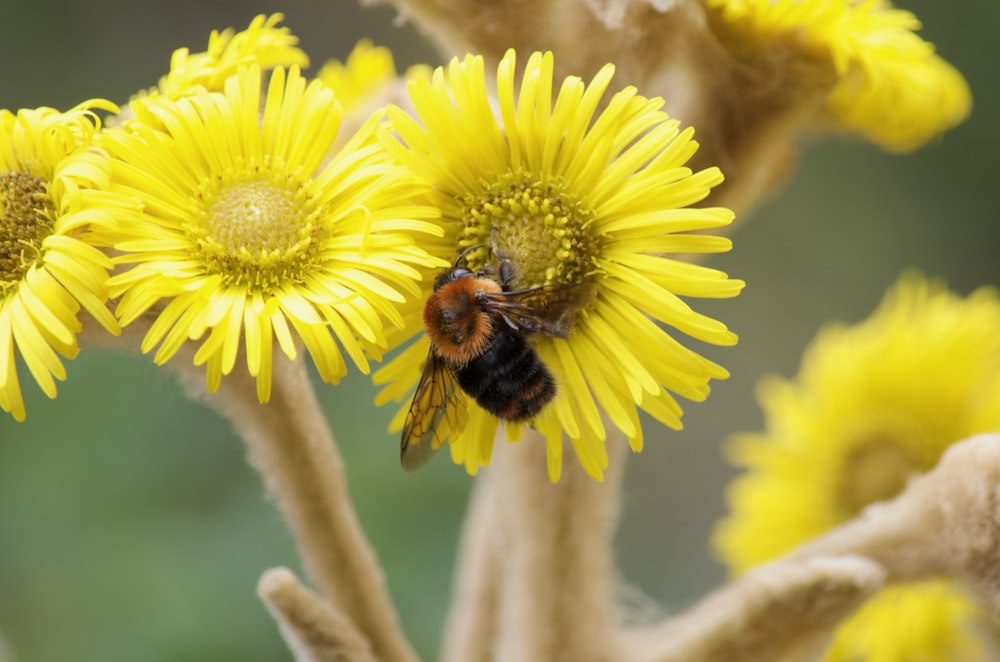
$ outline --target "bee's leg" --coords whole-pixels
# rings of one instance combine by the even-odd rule
[[[485,267],[483,275],[497,276],[503,291],[510,291],[512,285],[517,277],[517,270],[513,262],[507,257],[506,253],[497,246],[495,227],[490,228],[491,249],[497,263],[496,272],[491,269],[487,272]]]
[[[516,268],[511,260],[505,257],[499,260],[499,278],[503,291],[509,291],[512,284],[516,279],[517,275]]]

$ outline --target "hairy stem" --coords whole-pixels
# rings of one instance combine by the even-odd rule
[[[610,469],[603,484],[595,481],[573,460],[567,461],[560,482],[552,484],[547,475],[545,440],[535,431],[526,431],[520,444],[499,444],[495,452],[493,501],[497,516],[497,554],[501,575],[496,658],[499,662],[530,660],[573,660],[577,662],[603,662],[623,659],[619,647],[618,613],[615,604],[615,583],[617,576],[612,551],[612,541],[617,521],[625,442],[620,433],[612,428],[608,438]]]
[[[894,499],[869,506],[854,520],[804,544],[791,554],[791,558],[800,560],[821,556],[857,554],[874,560],[885,568],[891,581],[903,582],[943,576],[952,577],[964,583],[986,609],[995,615],[1000,615],[1000,465],[1000,434],[981,434],[951,445],[933,470],[911,480],[904,491]]]
[[[760,567],[731,584],[709,595],[688,611],[653,627],[637,629],[629,634],[629,659],[639,662],[764,662],[797,661],[818,659],[838,623],[884,585],[886,573],[879,565],[856,555],[781,562]]]
[[[912,480],[895,499],[870,505],[859,517],[808,542],[781,559],[759,567],[711,595],[685,613],[629,634],[627,659],[650,662],[697,662],[802,660],[802,654],[820,651],[836,626],[869,596],[886,584],[945,577],[960,581],[986,610],[995,617],[1000,613],[1000,507],[1000,434],[983,434],[951,445],[934,469]]]
[[[282,359],[274,363],[272,398],[268,404],[258,404],[254,379],[241,370],[236,370],[224,380],[217,395],[203,398],[230,419],[247,447],[250,462],[258,470],[292,532],[307,572],[323,594],[345,613],[370,642],[377,659],[387,662],[412,662],[416,656],[401,630],[376,557],[361,528],[348,491],[343,464],[334,439],[315,395],[303,360],[292,362]]]
[[[275,568],[263,573],[258,584],[258,594],[278,623],[284,637],[298,662],[377,662],[366,639],[345,616],[304,587],[288,568]]]
[[[478,479],[467,511],[458,557],[458,565],[455,575],[455,583],[443,640],[441,658],[443,662],[489,662],[492,658],[496,629],[500,577],[495,545],[496,514],[491,476],[487,469]]]

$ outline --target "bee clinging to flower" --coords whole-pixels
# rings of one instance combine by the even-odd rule
[[[724,178],[718,167],[695,171],[687,163],[698,148],[692,131],[662,111],[664,99],[643,97],[629,86],[602,100],[612,81],[614,66],[604,66],[589,83],[573,75],[557,83],[552,53],[532,52],[519,75],[515,52],[509,50],[496,68],[496,86],[489,84],[484,57],[470,55],[409,84],[409,94],[415,115],[391,104],[379,140],[393,158],[430,184],[444,231],[433,255],[448,255],[454,246],[483,245],[443,275],[421,326],[418,298],[406,310],[399,339],[422,335],[375,373],[375,382],[385,385],[375,402],[406,401],[390,425],[403,432],[404,465],[417,466],[426,454],[448,442],[453,460],[472,474],[491,463],[499,422],[513,410],[496,415],[470,401],[467,409],[451,401],[467,396],[462,381],[474,382],[491,396],[510,379],[475,379],[480,350],[511,341],[498,335],[522,336],[556,382],[554,396],[540,379],[535,413],[523,417],[545,442],[545,459],[550,481],[558,482],[569,449],[587,474],[600,481],[609,465],[606,441],[610,428],[620,429],[635,453],[644,447],[640,410],[670,428],[680,429],[683,410],[676,396],[698,402],[708,397],[710,380],[728,377],[727,370],[685,346],[675,334],[716,345],[733,345],[737,338],[723,323],[693,310],[687,299],[736,297],[744,283],[721,272],[677,256],[726,252],[732,241],[712,231],[732,223],[733,211],[719,207],[697,207]],[[457,330],[478,332],[482,345],[470,344],[467,335],[456,335],[458,354],[446,355],[446,330],[433,337],[442,320],[432,315],[439,305],[453,306],[467,286],[468,312],[455,317],[481,321]],[[486,360],[486,375],[504,374],[513,353],[500,350],[504,360]],[[521,424],[504,425],[506,441],[521,439]],[[572,314],[577,298],[588,299],[579,314]],[[518,394],[535,379],[514,383]],[[519,320],[512,306],[531,311]],[[494,244],[506,255],[486,255]],[[517,266],[515,280],[504,256]],[[475,273],[490,261],[493,272]]]
[[[514,422],[528,422],[556,396],[557,382],[528,340],[528,335],[537,333],[564,339],[570,332],[576,311],[588,304],[593,297],[595,288],[591,282],[561,283],[518,290],[511,289],[517,277],[513,261],[494,248],[495,263],[474,271],[462,265],[469,253],[483,246],[475,245],[463,250],[454,265],[436,278],[433,292],[424,306],[423,320],[431,345],[402,433],[401,462],[407,470],[419,468],[447,441],[447,436],[462,431],[466,421],[466,395],[470,396],[485,410],[499,419]],[[446,417],[448,426],[439,425]]]

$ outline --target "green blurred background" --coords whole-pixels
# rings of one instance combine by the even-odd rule
[[[70,378],[50,402],[26,379],[27,423],[0,416],[0,630],[17,660],[46,662],[66,660],[281,660],[291,659],[253,589],[262,570],[277,565],[299,566],[288,534],[227,423],[212,412],[185,399],[168,371],[152,367],[151,358],[88,350],[68,365]],[[733,471],[720,458],[720,444],[730,433],[760,428],[753,384],[765,373],[795,374],[800,352],[825,321],[863,319],[903,269],[913,266],[943,277],[960,293],[998,280],[1000,112],[998,85],[1000,3],[990,0],[949,3],[920,0],[903,3],[924,21],[923,35],[968,77],[976,101],[967,123],[912,156],[888,156],[861,142],[829,140],[805,149],[797,172],[782,191],[735,234],[735,250],[711,262],[749,284],[738,300],[695,304],[728,324],[742,336],[738,348],[703,350],[733,372],[706,403],[687,405],[684,432],[667,432],[646,419],[646,451],[629,462],[618,552],[630,599],[657,605],[664,613],[684,608],[725,578],[707,550],[712,525],[724,512],[723,490]],[[211,28],[244,27],[255,14],[281,11],[317,67],[328,58],[343,58],[363,35],[392,47],[400,67],[419,61],[438,63],[439,57],[411,26],[397,26],[390,8],[360,9],[351,1],[149,1],[37,2],[3,0],[0,6],[0,107],[69,106],[89,97],[124,100],[166,72],[171,51],[183,45],[202,51]],[[404,475],[398,467],[398,438],[385,432],[391,410],[370,406],[374,391],[367,377],[351,374],[337,387],[318,387],[346,457],[350,483],[363,524],[380,557],[407,632],[426,659],[435,657],[449,593],[457,536],[472,478],[443,459],[418,474]]]

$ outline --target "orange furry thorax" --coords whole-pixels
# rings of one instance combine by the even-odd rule
[[[501,286],[488,277],[463,276],[440,286],[430,297],[424,307],[423,320],[434,352],[453,366],[460,367],[479,356],[487,347],[493,331],[492,317],[480,304],[477,295],[481,292],[501,292]]]

